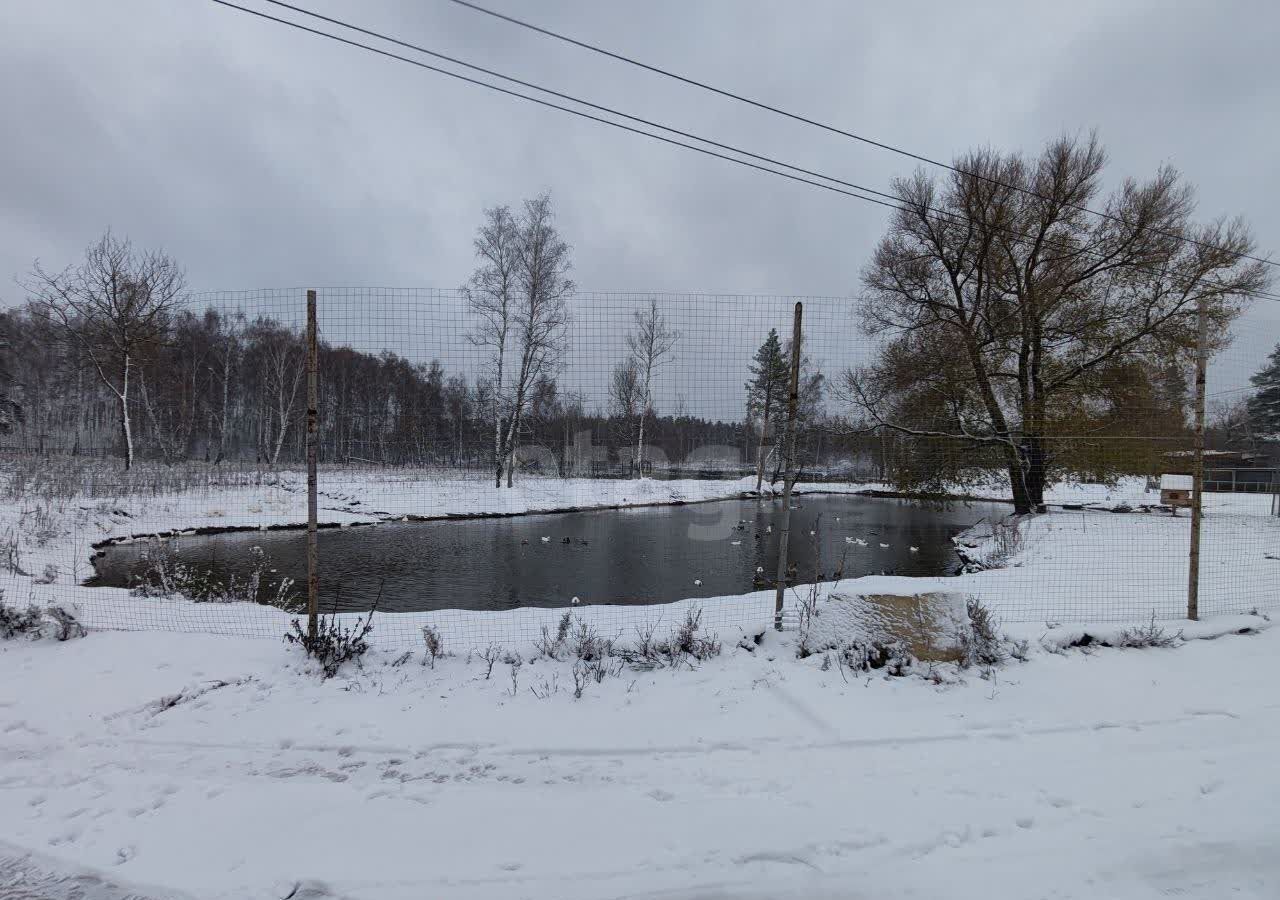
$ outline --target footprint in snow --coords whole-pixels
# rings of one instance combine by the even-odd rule
[[[648,792],[647,796],[654,800],[661,802],[667,802],[674,799],[676,795],[661,789],[655,789]]]

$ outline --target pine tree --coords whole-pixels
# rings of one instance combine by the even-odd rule
[[[1256,435],[1265,436],[1280,435],[1280,344],[1271,353],[1265,366],[1249,379],[1258,391],[1247,400],[1247,408],[1252,432]]]
[[[771,430],[780,416],[786,400],[789,373],[786,357],[783,353],[780,339],[775,329],[771,329],[766,340],[756,352],[750,370],[752,378],[746,383],[749,413],[760,420],[759,442],[756,461],[757,475],[756,492],[761,490],[765,460],[765,449],[771,439]]]

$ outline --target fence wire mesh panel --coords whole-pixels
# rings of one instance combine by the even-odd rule
[[[1036,355],[1026,351],[1025,332],[994,318],[974,340],[948,341],[889,322],[870,332],[868,302],[844,298],[546,291],[536,303],[490,278],[460,290],[318,288],[319,612],[352,617],[374,610],[377,641],[419,647],[428,625],[455,651],[553,638],[566,611],[610,639],[669,632],[694,614],[703,630],[734,640],[773,621],[787,472],[795,479],[784,581],[788,620],[810,595],[808,586],[867,600],[850,607],[870,620],[892,620],[921,597],[980,598],[1005,622],[1087,622],[1182,618],[1187,614],[1194,462],[1196,309],[1185,309],[1159,334],[1105,354],[1106,341],[1074,335],[1060,322]],[[306,607],[305,289],[195,294],[139,338],[131,356],[96,368],[60,325],[34,308],[2,314],[14,410],[3,437],[5,604],[74,602],[89,626],[185,630],[280,638]],[[1199,615],[1275,610],[1280,554],[1276,437],[1280,434],[1280,306],[1260,301],[1209,335]],[[804,308],[795,410],[790,412],[792,333],[797,302]]]

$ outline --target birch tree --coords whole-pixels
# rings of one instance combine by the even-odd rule
[[[513,322],[519,359],[511,386],[506,438],[502,442],[506,452],[506,472],[508,489],[513,485],[515,447],[533,387],[542,377],[550,377],[558,368],[567,345],[568,310],[566,301],[574,289],[574,283],[568,276],[571,266],[570,249],[555,227],[550,195],[544,194],[525,202],[518,225],[516,253],[518,295],[514,311]]]
[[[679,338],[679,332],[668,327],[664,317],[659,312],[656,299],[651,298],[647,307],[633,312],[634,323],[633,330],[627,335],[627,346],[638,373],[639,401],[635,468],[638,475],[643,475],[643,463],[646,420],[653,414],[653,379],[656,370],[666,362]]]
[[[219,465],[226,455],[231,413],[239,365],[244,352],[242,337],[245,325],[243,314],[225,318],[210,310],[206,318],[212,317],[213,330],[216,336],[209,365],[210,374],[217,387],[216,405],[212,417],[217,437],[217,451],[214,462]]]
[[[472,312],[480,321],[468,337],[469,342],[487,354],[488,410],[491,428],[495,487],[501,487],[504,468],[509,455],[507,422],[511,418],[506,405],[506,359],[513,341],[517,320],[517,297],[521,286],[519,245],[521,237],[516,220],[507,206],[498,206],[486,210],[473,244],[479,264],[463,291]]]
[[[265,362],[267,392],[273,405],[272,409],[275,426],[275,436],[269,459],[270,466],[276,466],[290,426],[294,420],[299,387],[305,367],[305,349],[300,336],[287,332],[282,332],[266,348]]]
[[[136,250],[128,239],[117,238],[109,231],[87,249],[82,263],[56,273],[47,272],[37,260],[33,268],[30,286],[42,313],[53,321],[114,397],[127,470],[133,466],[135,453],[131,411],[133,379],[141,359],[164,334],[170,318],[185,294],[185,275],[173,259],[161,251]]]

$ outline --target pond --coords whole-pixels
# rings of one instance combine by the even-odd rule
[[[776,571],[782,500],[739,499],[696,504],[485,518],[389,523],[319,531],[321,610],[366,610],[382,592],[377,608],[390,613],[447,609],[504,610],[519,607],[562,607],[577,597],[581,604],[653,604],[686,598],[734,595],[767,588]],[[791,552],[799,582],[832,578],[843,563],[844,578],[878,573],[925,576],[953,574],[959,563],[950,538],[967,526],[1007,515],[1008,507],[994,503],[955,503],[943,508],[896,499],[816,494],[793,497]],[[264,553],[273,579],[292,577],[296,593],[305,592],[305,532],[300,529],[181,537],[171,542],[181,563],[219,579],[245,579]],[[145,573],[155,541],[110,546],[95,562],[95,585],[128,586]]]

